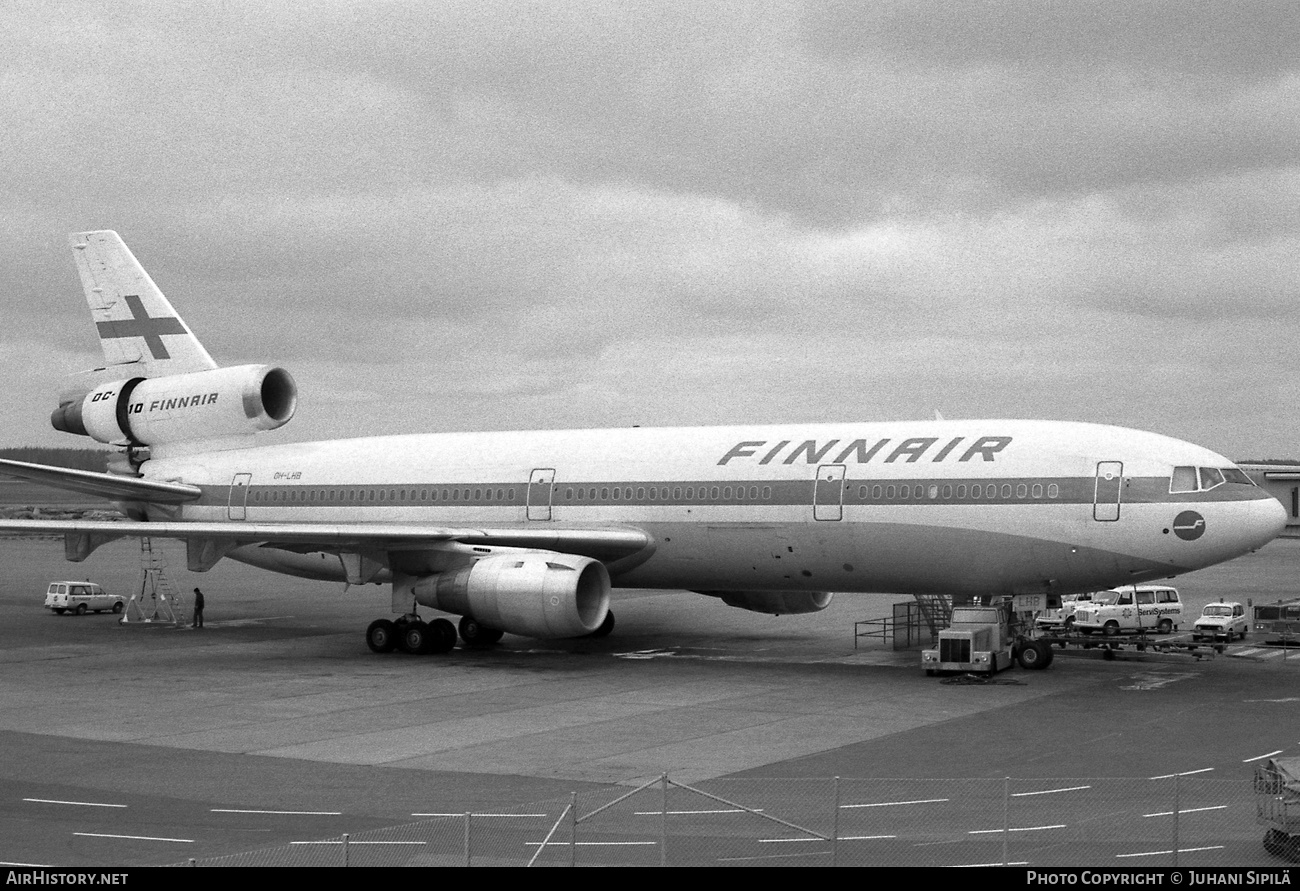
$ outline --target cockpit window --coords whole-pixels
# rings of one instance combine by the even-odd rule
[[[1228,482],[1250,485],[1255,485],[1250,477],[1238,468],[1234,467],[1220,468],[1184,466],[1177,466],[1173,468],[1170,480],[1170,494],[1206,491]]]
[[[1197,468],[1190,466],[1176,466],[1172,473],[1170,489],[1170,493],[1180,493],[1195,492],[1197,488]]]

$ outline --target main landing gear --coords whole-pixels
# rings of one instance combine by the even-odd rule
[[[411,654],[447,653],[454,648],[457,636],[456,628],[449,620],[440,618],[426,624],[416,616],[404,616],[395,620],[381,619],[371,623],[366,632],[367,645],[375,653],[386,653],[398,649]]]
[[[458,628],[445,618],[438,618],[426,623],[416,615],[410,614],[393,620],[380,619],[371,623],[366,632],[366,643],[374,653],[388,653],[396,650],[417,655],[447,653],[455,647],[457,636],[469,647],[480,648],[490,646],[500,641],[504,634],[503,630],[486,627],[470,616],[461,617]],[[614,628],[614,614],[608,610],[601,626],[587,636],[593,638],[601,638],[609,635]]]

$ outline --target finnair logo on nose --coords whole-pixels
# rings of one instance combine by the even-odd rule
[[[1173,530],[1180,539],[1190,541],[1195,540],[1202,536],[1206,526],[1204,518],[1195,511],[1188,510],[1179,513],[1174,519]]]

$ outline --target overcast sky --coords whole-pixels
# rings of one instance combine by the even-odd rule
[[[1115,422],[1188,439],[1238,458],[1300,456],[1300,287],[1300,5],[1295,3],[875,2],[600,3],[529,2],[67,3],[9,1],[0,35],[0,296],[3,318],[0,444],[88,445],[49,427],[48,416],[69,374],[103,363],[66,240],[72,230],[117,229],[220,364],[282,363],[300,384],[299,416],[267,441],[397,432],[799,421],[1019,417]]]

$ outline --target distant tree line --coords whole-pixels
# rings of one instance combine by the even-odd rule
[[[1300,459],[1291,459],[1265,458],[1263,459],[1243,459],[1236,462],[1238,464],[1280,465],[1291,465],[1300,464]]]
[[[116,453],[105,450],[41,447],[20,447],[0,448],[0,458],[100,472],[106,472],[108,460]]]

